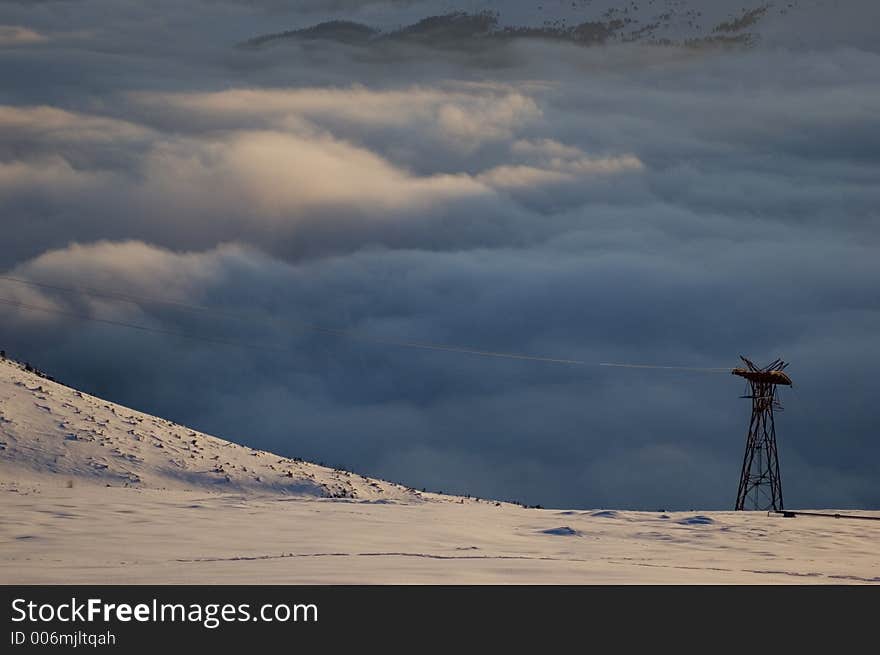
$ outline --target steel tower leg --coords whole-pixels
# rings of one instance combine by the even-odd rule
[[[784,510],[778,453],[775,432],[774,407],[776,400],[776,385],[768,382],[750,381],[752,411],[735,508],[737,510],[753,509],[764,510]]]

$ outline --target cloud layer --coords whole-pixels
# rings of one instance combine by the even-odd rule
[[[143,299],[133,303],[0,281],[0,297],[58,312],[7,307],[0,328],[4,349],[87,389],[239,441],[425,487],[560,506],[730,507],[749,411],[730,375],[606,369],[599,361],[733,367],[740,351],[759,359],[789,358],[796,386],[778,423],[786,500],[793,506],[880,506],[872,379],[880,360],[877,247],[880,198],[880,63],[875,49],[838,46],[704,51],[631,45],[586,49],[551,43],[509,43],[478,56],[413,48],[379,60],[337,44],[302,44],[255,52],[231,47],[277,18],[282,5],[214,2],[201,30],[190,31],[198,9],[172,3],[162,20],[137,3],[0,3],[0,23],[52,37],[31,46],[0,44],[0,55],[15,73],[0,95],[0,198],[4,231],[0,267],[8,275],[68,287],[104,289]],[[589,365],[566,366],[409,349],[381,341],[418,341],[579,360]],[[71,319],[75,313],[241,344],[237,347]],[[145,300],[159,298],[218,309],[220,315]],[[350,331],[349,338],[315,331],[309,324]]]

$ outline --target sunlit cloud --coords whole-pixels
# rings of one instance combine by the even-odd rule
[[[8,47],[23,46],[43,43],[49,40],[47,36],[26,27],[14,25],[0,25],[0,47]]]
[[[455,141],[460,146],[510,138],[519,128],[541,119],[542,111],[536,101],[528,95],[508,88],[473,87],[469,90],[414,87],[401,90],[377,90],[358,85],[347,88],[255,89],[233,89],[220,92],[167,94],[139,93],[132,96],[136,102],[144,105],[196,116],[211,124],[225,126],[235,125],[267,126],[301,132],[311,124],[328,128],[343,125],[362,128],[416,128],[435,133],[438,137]]]
[[[148,128],[127,121],[65,110],[57,107],[47,106],[20,106],[0,105],[0,140],[27,139],[31,141],[68,142],[116,142],[121,145],[126,141],[146,138],[151,132]]]

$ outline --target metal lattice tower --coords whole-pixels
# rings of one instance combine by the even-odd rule
[[[749,394],[742,397],[752,399],[752,412],[735,509],[743,511],[748,503],[749,509],[768,510],[780,510],[784,508],[775,430],[774,410],[783,408],[777,396],[777,385],[792,386],[792,381],[783,370],[788,365],[779,358],[761,369],[747,358],[740,356],[748,368],[734,368],[731,373],[747,379],[749,386]]]

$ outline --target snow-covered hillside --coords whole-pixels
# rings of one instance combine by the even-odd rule
[[[11,481],[34,482],[51,485],[90,485],[131,487],[145,489],[192,490],[374,500],[422,501],[425,497],[446,498],[421,493],[403,486],[260,451],[197,432],[167,420],[150,416],[66,387],[7,359],[0,361],[0,478],[7,486]]]
[[[783,583],[880,583],[880,522],[801,517],[787,518],[756,512],[636,512],[609,510],[541,510],[499,502],[418,493],[405,487],[278,456],[237,445],[67,388],[9,361],[1,361],[0,376],[0,583]]]

